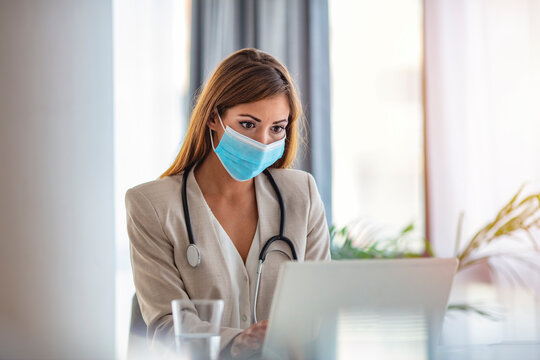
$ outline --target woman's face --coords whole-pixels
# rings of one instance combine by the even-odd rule
[[[279,140],[285,136],[285,129],[288,123],[289,112],[290,110],[287,95],[281,94],[273,97],[250,103],[240,104],[230,108],[223,114],[221,114],[221,119],[224,127],[229,126],[234,130],[259,142],[266,145]],[[208,122],[208,126],[217,133],[216,146],[224,132],[217,116],[214,116],[213,120]]]

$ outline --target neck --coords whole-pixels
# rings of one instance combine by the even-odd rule
[[[233,179],[223,166],[214,152],[211,150],[199,165],[195,167],[194,174],[199,187],[204,195],[211,196],[221,196],[227,198],[233,198],[244,195],[254,188],[254,179],[241,182]]]

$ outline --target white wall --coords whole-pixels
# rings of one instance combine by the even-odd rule
[[[0,234],[0,359],[114,359],[114,227],[112,25],[112,6],[110,0],[64,1],[0,1]]]

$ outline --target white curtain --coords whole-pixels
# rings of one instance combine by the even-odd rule
[[[540,173],[540,0],[425,0],[425,37],[427,136],[428,206],[429,235],[439,256],[453,256],[459,213],[464,212],[463,240],[469,240],[471,235],[493,218],[497,212],[525,182],[532,182],[531,191],[537,189]]]

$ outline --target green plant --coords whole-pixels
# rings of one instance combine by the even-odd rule
[[[494,321],[500,321],[503,317],[501,313],[492,309],[483,309],[484,305],[480,305],[460,304],[450,304],[447,308],[448,311],[459,311],[473,313]]]
[[[456,241],[456,256],[460,261],[458,271],[480,264],[486,264],[491,272],[495,271],[489,260],[499,258],[511,259],[526,266],[533,271],[540,271],[540,263],[534,261],[530,255],[540,255],[540,248],[533,234],[533,230],[540,228],[540,193],[534,193],[522,198],[523,185],[511,199],[497,214],[495,218],[474,234],[472,238],[461,251],[461,231],[463,216],[461,214],[458,226],[458,235]],[[525,285],[522,277],[511,267],[506,267],[503,275],[513,282]],[[489,252],[489,247],[496,243],[512,247],[519,250],[498,250]],[[529,246],[524,248],[518,246],[523,244],[524,238],[529,242]]]
[[[477,232],[473,236],[461,250],[461,231],[463,219],[463,213],[459,218],[455,252],[459,261],[458,272],[476,265],[486,264],[492,273],[495,270],[489,260],[499,258],[517,261],[540,274],[540,264],[532,255],[540,256],[540,248],[532,231],[540,229],[540,193],[535,193],[522,197],[524,186],[522,186],[506,205],[502,207],[493,220],[489,222]],[[406,258],[425,256],[435,256],[427,240],[418,236],[412,223],[403,228],[396,236],[380,236],[380,231],[374,230],[373,226],[364,221],[337,229],[334,225],[330,229],[330,239],[331,255],[333,260],[348,259],[373,259]],[[498,316],[476,306],[465,304],[452,304],[447,309],[471,312],[496,320]],[[515,284],[526,285],[519,273],[514,270],[511,266],[507,266],[502,274]],[[495,244],[510,246],[515,250],[504,250],[489,251],[490,247]],[[524,237],[530,246],[516,250],[518,244],[522,245]],[[423,245],[411,251],[410,243]]]
[[[330,246],[332,259],[336,260],[345,259],[378,259],[401,258],[409,258],[425,256],[433,256],[429,242],[415,234],[415,227],[413,223],[409,224],[402,229],[394,236],[380,235],[380,231],[376,230],[370,225],[364,222],[355,224],[356,233],[352,228],[346,226],[338,229],[334,225],[330,229]]]

